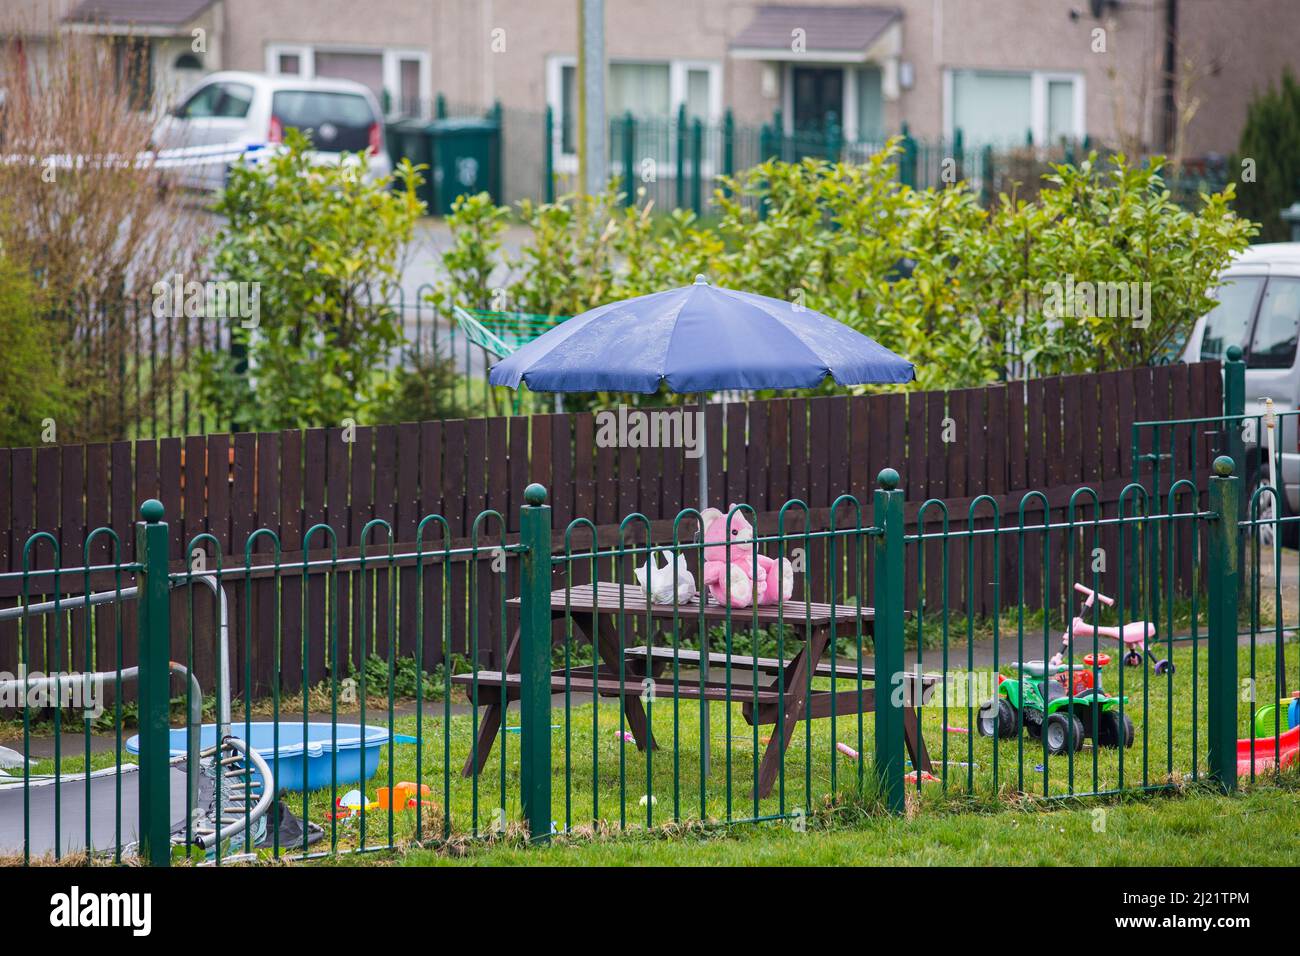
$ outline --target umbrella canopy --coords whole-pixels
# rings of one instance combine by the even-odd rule
[[[866,336],[829,317],[801,306],[758,295],[712,286],[701,276],[692,285],[608,304],[577,315],[525,345],[490,370],[490,384],[517,388],[521,382],[537,392],[656,392],[663,382],[675,394],[737,389],[815,388],[830,374],[839,385],[910,382],[915,376],[915,366]]]

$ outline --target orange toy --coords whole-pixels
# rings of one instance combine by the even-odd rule
[[[432,797],[432,791],[429,786],[410,782],[401,782],[392,787],[392,809],[396,812],[414,809],[427,797]],[[376,800],[381,810],[388,810],[390,806],[390,792],[388,787],[380,787],[376,793]]]

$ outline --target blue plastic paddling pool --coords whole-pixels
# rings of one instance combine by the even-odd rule
[[[379,765],[382,747],[389,742],[390,735],[387,727],[367,725],[363,741],[361,724],[314,722],[306,724],[306,741],[304,745],[304,725],[300,722],[281,721],[278,727],[278,742],[275,722],[253,722],[247,725],[236,718],[231,725],[231,735],[242,738],[247,734],[249,743],[266,761],[275,777],[278,791],[300,791],[304,789],[314,790],[329,787],[333,777],[339,786],[356,784],[375,775]],[[169,731],[169,744],[172,757],[187,755],[187,732],[185,728],[174,728]],[[201,726],[199,749],[209,748],[216,743],[216,727],[212,723]],[[139,753],[139,735],[127,739],[126,749],[133,754]],[[396,733],[392,738],[395,743],[414,743],[416,738]],[[336,777],[334,759],[337,754]]]

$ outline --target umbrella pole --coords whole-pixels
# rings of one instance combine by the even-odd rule
[[[699,509],[701,513],[708,507],[708,464],[707,429],[704,424],[704,412],[705,396],[701,392],[698,398],[700,410],[700,430],[698,438],[700,447],[698,484],[699,494]],[[706,700],[701,712],[701,735],[702,775],[707,778],[710,768],[710,703]],[[707,623],[702,621],[700,639],[701,652],[700,663],[701,680],[706,686],[709,679],[709,643]],[[707,586],[699,589],[699,599],[702,605],[707,604],[708,592]],[[702,581],[704,560],[702,548],[699,567]],[[701,523],[700,536],[703,546],[703,528]],[[701,786],[705,785],[702,778]]]

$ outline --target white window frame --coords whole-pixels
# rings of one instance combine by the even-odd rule
[[[722,67],[721,61],[694,59],[659,59],[643,57],[613,57],[610,64],[669,66],[670,117],[675,119],[681,105],[686,103],[689,71],[700,70],[709,72],[709,115],[704,118],[707,122],[719,122],[723,115]],[[552,112],[552,154],[555,158],[555,172],[569,174],[577,171],[577,154],[562,152],[563,106],[562,70],[566,67],[577,68],[577,57],[570,55],[552,55],[546,60],[546,101]],[[708,172],[707,164],[702,167],[702,172]]]
[[[397,47],[382,47],[342,44],[312,44],[270,43],[266,45],[265,63],[266,73],[277,76],[288,75],[279,73],[279,57],[286,54],[299,56],[302,69],[298,76],[308,79],[316,79],[315,56],[317,52],[358,53],[382,56],[382,83],[390,102],[394,107],[401,102],[400,60],[416,60],[419,64],[419,96],[422,104],[432,104],[432,84],[431,53],[424,49]]]
[[[954,134],[954,74],[959,73],[977,73],[1021,76],[1030,78],[1030,103],[1031,115],[1029,128],[1032,132],[1035,147],[1042,148],[1053,145],[1047,142],[1047,129],[1048,83],[1066,81],[1073,83],[1074,139],[1082,141],[1087,134],[1085,109],[1086,101],[1086,81],[1083,73],[1067,71],[987,69],[977,67],[945,68],[943,75],[943,127],[945,136],[951,139]]]
[[[301,68],[300,73],[295,75],[310,79],[315,77],[314,50],[311,46],[292,44],[267,44],[265,59],[265,69],[268,74],[278,76],[295,74],[282,74],[279,69],[279,62],[281,55],[298,55]]]

